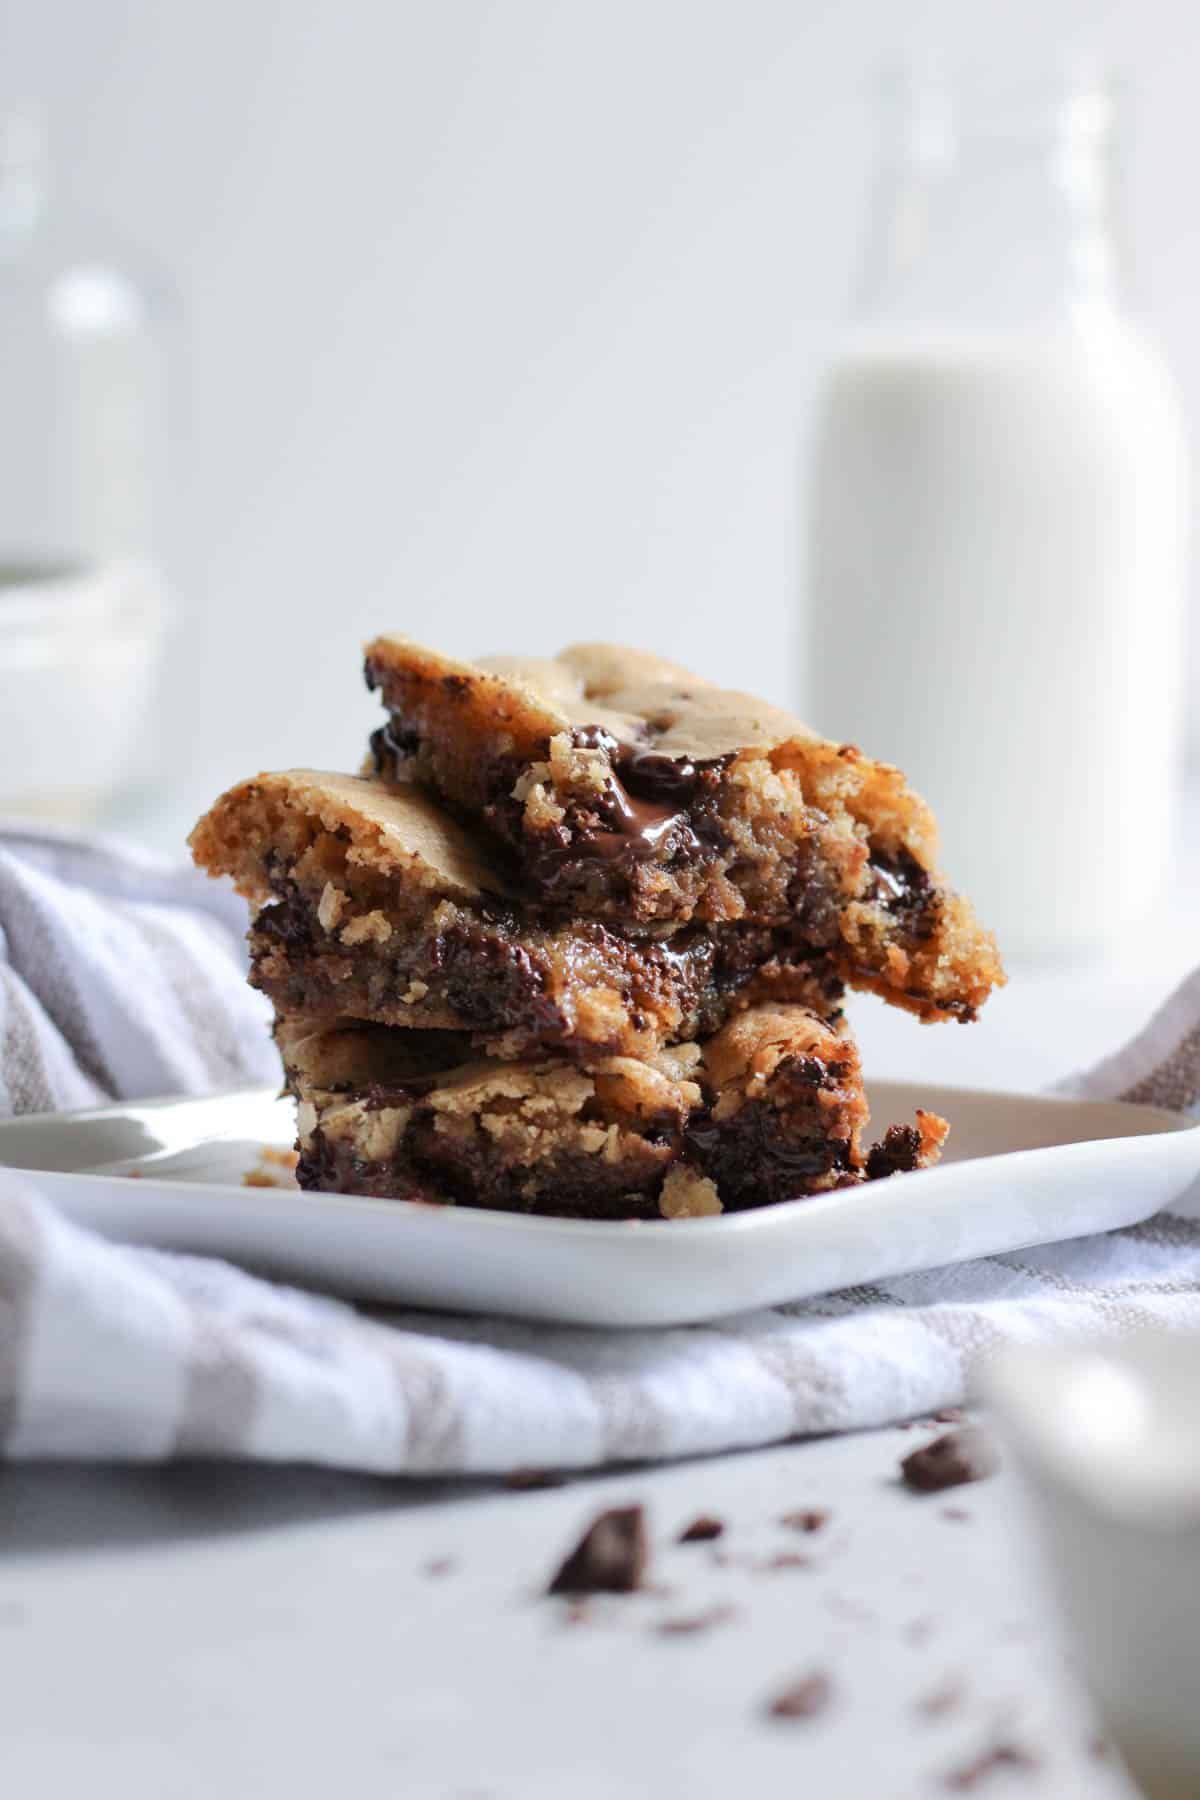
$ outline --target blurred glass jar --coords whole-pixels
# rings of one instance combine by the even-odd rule
[[[808,519],[807,699],[814,724],[900,764],[938,811],[946,866],[1008,950],[1059,950],[1101,943],[1145,914],[1160,887],[1166,863],[1181,736],[1181,682],[1188,464],[1177,393],[1158,351],[1126,314],[1114,217],[1114,91],[1097,78],[1007,85],[991,75],[958,84],[907,75],[886,86],[882,154],[855,319],[828,368],[813,460]]]
[[[152,516],[161,424],[161,358],[144,289],[105,257],[95,258],[67,240],[47,202],[42,136],[37,118],[23,112],[0,120],[0,811],[76,824],[97,817],[146,756],[164,628],[165,590],[153,553]]]

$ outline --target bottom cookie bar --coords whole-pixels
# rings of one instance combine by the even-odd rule
[[[932,1115],[919,1115],[919,1128],[894,1128],[882,1145],[864,1152],[861,1138],[868,1118],[857,1053],[849,1033],[798,1006],[753,1007],[705,1043],[675,1046],[647,1059],[613,1056],[582,1065],[550,1055],[505,1061],[470,1054],[460,1034],[357,1025],[315,1030],[298,1021],[280,1020],[276,1032],[298,1108],[299,1182],[324,1191],[590,1218],[693,1218],[807,1195],[935,1161],[947,1127]]]

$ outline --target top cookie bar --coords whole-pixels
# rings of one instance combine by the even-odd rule
[[[487,827],[516,885],[544,905],[639,925],[744,920],[799,927],[812,947],[833,955],[843,978],[927,1019],[971,1019],[1003,974],[992,937],[936,870],[936,828],[931,812],[896,769],[819,736],[781,710],[708,681],[646,652],[605,645],[577,645],[546,661],[500,657],[462,664],[398,637],[380,637],[367,648],[366,679],[379,692],[390,719],[371,739],[375,766],[386,779],[416,776],[434,787],[462,818]]]

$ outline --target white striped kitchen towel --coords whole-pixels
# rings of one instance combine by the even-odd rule
[[[342,1303],[270,1284],[220,1262],[112,1245],[65,1220],[37,1191],[36,1177],[0,1172],[0,1455],[154,1460],[180,1456],[263,1458],[388,1473],[497,1473],[531,1466],[573,1468],[707,1452],[898,1420],[962,1400],[978,1363],[1005,1342],[1127,1332],[1146,1324],[1200,1327],[1200,1223],[1175,1213],[1114,1233],[913,1276],[692,1328],[620,1333],[424,1314],[363,1314]],[[48,835],[0,835],[0,1109],[20,1110],[269,1079],[275,1069],[258,1000],[244,987],[237,904],[179,870]],[[1127,1049],[1072,1085],[1077,1092],[1200,1111],[1200,972],[1196,973]]]

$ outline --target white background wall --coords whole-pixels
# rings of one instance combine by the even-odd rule
[[[40,95],[47,102],[59,185],[73,207],[101,215],[165,267],[181,296],[171,552],[182,612],[168,673],[169,763],[182,816],[236,775],[293,761],[355,763],[373,709],[358,685],[358,643],[376,628],[397,627],[459,650],[553,646],[580,635],[631,637],[786,700],[794,686],[796,470],[823,335],[840,315],[854,258],[869,151],[865,79],[881,52],[914,41],[1035,64],[1062,47],[1098,45],[1127,67],[1139,92],[1128,179],[1137,293],[1182,376],[1193,422],[1200,421],[1200,197],[1200,8],[1156,0],[1129,6],[1024,0],[895,7],[878,0],[252,0],[42,0],[0,13],[0,96]]]

